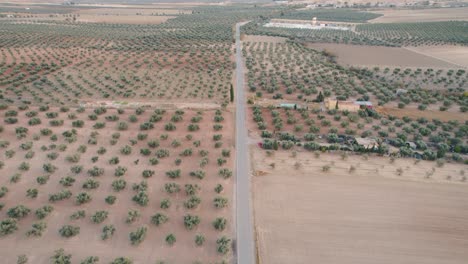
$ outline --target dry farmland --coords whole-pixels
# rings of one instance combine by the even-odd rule
[[[393,23],[416,22],[430,22],[441,21],[464,20],[468,20],[468,8],[455,8],[423,9],[418,10],[410,9],[393,9],[373,11],[375,13],[384,15],[368,21],[371,23]]]
[[[254,221],[259,263],[442,263],[459,264],[468,259],[467,188],[468,140],[468,75],[464,59],[468,36],[465,20],[411,23],[366,23],[380,16],[358,8],[326,8],[306,9],[290,5],[218,3],[182,3],[147,4],[148,0],[134,1],[132,5],[67,3],[53,4],[33,4],[18,0],[24,4],[0,4],[0,255],[5,263],[36,264],[229,264],[256,258],[250,228]],[[345,22],[351,30],[311,30],[263,27],[274,18],[310,20],[316,15],[320,21]],[[247,154],[253,167],[252,190],[255,220],[250,217]],[[236,161],[236,138],[253,146],[249,154],[242,143],[237,151],[243,159]],[[239,96],[245,87],[247,98]]]
[[[337,62],[346,66],[389,67],[406,67],[439,68],[457,68],[458,66],[447,61],[415,52],[407,49],[401,48],[384,47],[374,46],[351,45],[341,44],[324,44],[312,43],[307,46],[320,51],[325,50],[332,52],[337,58]],[[446,47],[446,50],[450,50],[450,47]]]
[[[193,261],[217,261],[231,258],[231,254],[222,255],[217,252],[216,240],[223,236],[233,237],[232,213],[232,183],[230,177],[232,173],[232,114],[226,111],[180,110],[81,108],[43,108],[32,107],[20,110],[11,106],[0,111],[8,123],[17,118],[17,123],[12,124],[2,123],[1,179],[2,249],[0,253],[8,263],[13,263],[18,255],[26,254],[32,263],[47,263],[55,250],[62,247],[72,254],[74,260],[82,260],[93,254],[106,264],[120,256],[129,258],[138,263],[154,263],[159,260],[171,263],[187,263]]]
[[[264,151],[253,151],[256,174],[253,179],[254,209],[260,263],[425,263],[464,263],[468,257],[468,231],[466,206],[468,199],[466,192],[467,182],[461,180],[467,169],[448,164],[440,168],[429,162],[421,162],[416,164],[411,160],[398,160],[393,163],[387,158],[350,156],[343,160],[339,155],[306,153],[298,152],[296,156],[289,152],[279,151],[268,157]]]

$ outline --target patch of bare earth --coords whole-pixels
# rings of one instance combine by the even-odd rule
[[[378,46],[367,46],[357,45],[335,44],[309,43],[306,45],[310,48],[318,50],[326,50],[336,55],[338,63],[349,66],[376,66],[380,67],[384,66],[397,67],[446,68],[457,68],[461,67],[442,58],[444,57],[439,58],[403,48],[384,47]]]
[[[416,52],[442,60],[465,67],[468,67],[468,47],[464,46],[452,46],[446,45],[444,46],[429,46],[407,47],[406,49]]]
[[[77,19],[78,22],[104,23],[110,23],[110,24],[114,23],[123,24],[160,24],[166,22],[168,19],[175,18],[175,16],[152,16],[130,15],[80,15]]]
[[[416,10],[412,9],[391,9],[372,11],[375,13],[382,14],[384,15],[369,21],[371,23],[392,23],[415,22],[430,22],[443,21],[464,20],[468,20],[468,6],[463,8],[433,8]]]
[[[242,41],[251,42],[265,42],[278,43],[282,43],[286,42],[287,38],[279,37],[266,36],[256,35],[241,35]]]
[[[467,183],[461,180],[461,170],[466,172],[466,166],[450,164],[433,168],[435,163],[421,161],[418,165],[409,159],[398,159],[391,164],[388,158],[370,157],[366,160],[358,156],[351,156],[343,161],[339,155],[323,154],[317,158],[311,153],[298,153],[296,157],[291,157],[291,152],[277,151],[270,157],[266,156],[264,151],[254,150],[253,161],[257,176],[253,176],[253,189],[256,230],[260,263],[276,264],[293,263],[322,263],[335,264],[357,263],[361,264],[390,263],[452,264],[465,263],[468,257],[468,213],[466,206],[468,202]],[[324,172],[322,168],[330,165],[329,171]],[[398,176],[397,169],[401,169],[402,173]],[[355,167],[354,171],[350,172],[351,165]],[[452,176],[449,181],[447,174]]]

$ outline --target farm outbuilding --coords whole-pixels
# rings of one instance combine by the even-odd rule
[[[286,109],[308,109],[308,107],[306,106],[294,103],[281,103],[276,107]]]
[[[374,147],[378,147],[377,141],[375,139],[371,138],[362,138],[358,137],[356,138],[355,139],[357,144],[367,149],[370,149]]]
[[[324,103],[327,110],[331,110],[335,109],[340,110],[344,110],[352,112],[356,112],[362,109],[372,108],[373,106],[372,102],[368,101],[342,101],[330,99],[326,99]]]

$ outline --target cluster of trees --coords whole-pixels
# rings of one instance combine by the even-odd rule
[[[308,150],[343,150],[359,152],[373,152],[383,154],[389,153],[389,146],[394,146],[400,150],[398,155],[408,157],[416,157],[429,160],[446,158],[456,161],[463,161],[463,154],[467,153],[468,147],[463,140],[468,134],[468,123],[462,123],[458,121],[443,122],[436,119],[430,121],[424,118],[413,119],[406,117],[399,119],[393,116],[383,116],[371,110],[360,111],[355,113],[333,109],[326,112],[315,110],[310,111],[303,109],[296,110],[290,109],[264,109],[254,105],[252,112],[254,121],[256,121],[262,137],[265,139],[262,148],[267,149],[289,149],[297,145],[302,146]],[[359,145],[353,140],[355,137],[370,138],[376,139],[378,144],[372,148],[367,148]],[[270,124],[265,123],[264,113],[269,111],[273,118]],[[278,130],[277,124],[283,122],[287,124],[283,132]]]

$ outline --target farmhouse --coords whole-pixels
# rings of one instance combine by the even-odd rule
[[[335,109],[342,110],[346,110],[352,112],[356,112],[361,109],[367,109],[367,108],[371,109],[373,106],[371,102],[367,101],[342,101],[330,99],[328,99],[324,101],[326,109],[330,110]]]

